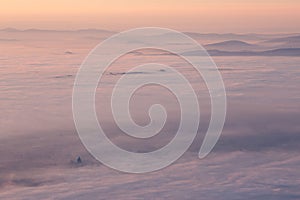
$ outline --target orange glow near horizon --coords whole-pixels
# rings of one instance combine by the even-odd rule
[[[226,1],[216,0],[194,0],[178,1],[166,0],[162,2],[157,0],[145,2],[134,0],[129,1],[115,0],[104,2],[96,0],[85,1],[79,0],[57,0],[47,1],[29,0],[25,1],[19,0],[13,0],[0,3],[0,28],[12,27],[24,29],[31,28],[56,29],[104,28],[112,30],[120,30],[134,27],[147,26],[158,26],[172,28],[185,31],[214,32],[300,32],[300,27],[298,22],[300,18],[300,2],[293,0],[279,1],[263,0],[260,1],[256,0],[249,1],[233,0]]]

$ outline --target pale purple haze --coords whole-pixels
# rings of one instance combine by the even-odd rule
[[[160,88],[152,87],[141,89],[132,100],[133,105],[139,109],[132,110],[133,118],[140,124],[147,124],[149,119],[147,113],[149,106],[154,103],[160,103],[166,106],[169,116],[166,126],[159,135],[148,141],[143,141],[124,136],[113,122],[107,101],[114,82],[131,67],[138,64],[159,60],[181,71],[191,82],[199,97],[201,113],[201,122],[197,139],[183,157],[170,166],[160,171],[139,175],[122,173],[106,167],[94,159],[85,149],[81,143],[76,132],[72,116],[72,90],[75,77],[81,63],[91,49],[114,32],[95,30],[67,31],[17,30],[0,30],[0,111],[0,199],[161,199],[260,199],[265,200],[300,199],[300,123],[300,78],[300,34],[278,34],[274,35],[258,34],[239,35],[233,34],[213,34],[187,33],[209,50],[220,70],[227,90],[228,110],[225,126],[220,139],[213,151],[206,159],[199,160],[197,154],[206,129],[210,115],[208,92],[202,79],[185,63],[177,57],[161,51],[147,50],[128,54],[112,65],[105,75],[97,92],[96,100],[98,116],[102,116],[104,128],[109,132],[109,137],[121,147],[136,152],[146,152],[161,147],[171,139],[178,126],[179,116],[178,103],[170,93]],[[83,163],[79,165],[75,164],[76,156],[81,156]],[[144,76],[140,72],[130,76]],[[165,73],[168,77],[168,72],[158,71],[154,73]]]

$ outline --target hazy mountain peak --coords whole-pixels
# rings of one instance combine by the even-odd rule
[[[205,46],[225,46],[223,45],[227,46],[229,45],[233,46],[231,45],[238,46],[254,46],[251,44],[243,41],[237,40],[227,40],[229,41],[225,41],[216,43],[209,44]]]

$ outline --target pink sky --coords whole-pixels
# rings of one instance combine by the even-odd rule
[[[135,27],[148,26],[157,26],[171,28],[183,31],[214,32],[236,32],[240,33],[251,32],[300,32],[299,20],[300,18],[300,2],[296,0],[260,0],[262,1],[254,0],[250,1],[240,0],[194,0],[176,1],[168,0],[162,1],[154,0],[145,2],[137,0],[126,1],[120,0],[103,1],[95,0],[86,1],[78,0],[47,0],[43,1],[37,0],[10,0],[10,1],[0,1],[0,28],[4,28],[11,27],[23,29],[31,28],[54,29],[100,28],[114,30],[122,30]]]

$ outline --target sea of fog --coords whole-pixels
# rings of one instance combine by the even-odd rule
[[[150,85],[139,89],[131,99],[131,115],[137,124],[145,125],[149,123],[148,109],[152,105],[158,103],[165,106],[168,116],[165,126],[159,134],[149,139],[140,139],[132,138],[122,133],[115,123],[110,108],[110,98],[112,90],[117,80],[124,75],[135,77],[147,76],[148,73],[162,75],[167,78],[173,75],[168,71],[162,70],[142,71],[138,73],[126,73],[131,67],[150,62],[159,62],[170,66],[181,72],[191,83],[198,97],[201,111],[201,121],[197,137],[187,152],[172,165],[159,171],[143,174],[129,174],[110,169],[96,160],[89,154],[80,141],[74,125],[72,111],[72,94],[75,77],[82,62],[91,50],[101,41],[114,33],[108,31],[92,30],[69,31],[17,30],[0,30],[0,199],[83,199],[203,199],[207,200],[240,199],[256,199],[267,200],[300,199],[300,92],[300,57],[286,55],[291,48],[284,38],[298,39],[293,35],[236,35],[232,34],[216,35],[189,33],[189,35],[208,48],[221,48],[230,51],[241,49],[264,51],[280,48],[284,48],[285,55],[258,56],[229,55],[225,56],[212,56],[223,78],[227,94],[227,115],[225,125],[220,139],[209,156],[203,159],[198,159],[198,153],[208,126],[211,112],[209,93],[202,78],[192,67],[179,57],[162,51],[148,49],[127,54],[112,63],[101,79],[96,92],[96,106],[99,122],[111,140],[124,149],[135,152],[148,152],[162,147],[174,137],[180,121],[180,109],[174,95],[164,88],[154,85]],[[75,163],[78,156],[82,158],[82,163]]]

